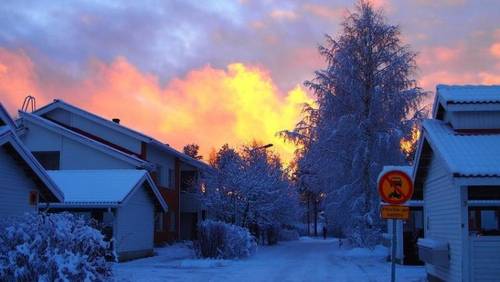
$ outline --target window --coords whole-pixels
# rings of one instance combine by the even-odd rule
[[[155,213],[155,227],[154,227],[156,232],[160,232],[164,231],[163,217],[163,213],[162,212],[159,212]]]
[[[498,186],[469,186],[468,189],[468,199],[471,200],[500,200],[500,187]]]
[[[487,236],[500,236],[500,207],[469,207],[469,233],[471,234]]]
[[[60,152],[58,151],[34,151],[32,153],[41,165],[47,170],[59,170],[60,168]]]
[[[190,192],[196,192],[192,190],[194,189],[196,182],[196,171],[182,171],[181,174],[181,191]]]

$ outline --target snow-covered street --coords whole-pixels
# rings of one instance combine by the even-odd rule
[[[390,264],[384,261],[384,249],[380,247],[372,251],[361,249],[340,248],[336,239],[321,240],[302,237],[300,241],[283,242],[276,246],[261,246],[255,255],[249,258],[235,261],[221,260],[201,260],[193,259],[189,249],[177,246],[160,249],[158,256],[115,265],[114,270],[117,280],[122,281],[385,281],[390,281]],[[398,281],[422,281],[425,276],[424,267],[398,266]]]

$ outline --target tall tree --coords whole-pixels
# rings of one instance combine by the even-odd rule
[[[409,47],[400,41],[400,27],[388,24],[381,11],[376,11],[369,2],[362,1],[357,4],[355,11],[348,16],[342,24],[343,29],[340,35],[335,38],[326,35],[327,44],[318,48],[327,63],[327,68],[315,72],[315,79],[304,83],[315,93],[317,109],[310,110],[304,122],[292,132],[285,135],[305,143],[298,161],[299,171],[310,166],[313,170],[315,184],[328,193],[329,218],[334,220],[356,245],[374,245],[379,238],[381,225],[378,216],[378,196],[376,192],[376,178],[384,164],[403,164],[406,158],[400,149],[400,140],[408,137],[419,118],[426,114],[418,107],[425,94],[413,78],[416,69],[415,54]],[[304,135],[303,124],[310,124]]]

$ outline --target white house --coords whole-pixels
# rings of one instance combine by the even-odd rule
[[[438,85],[432,119],[423,121],[422,133],[415,161],[414,178],[415,188],[423,190],[424,202],[424,238],[419,241],[419,256],[426,264],[426,270],[431,281],[500,281],[500,86],[452,86]]]
[[[424,222],[423,210],[422,191],[420,187],[414,191],[414,192],[411,200],[404,204],[410,208],[410,218],[406,221],[398,221],[396,229],[397,239],[396,258],[399,263],[410,265],[421,265],[422,263],[418,256],[418,249],[417,244],[418,238],[423,237],[423,220]],[[411,178],[413,177],[413,166],[384,166],[379,176],[379,178],[386,173],[390,171],[397,170],[404,172]],[[390,246],[392,234],[392,220],[387,220],[387,228],[388,232],[384,235],[386,245]]]
[[[65,201],[61,203],[42,204],[39,208],[48,208],[52,211],[62,210],[86,216],[97,220],[105,226],[104,230],[109,232],[108,236],[113,238],[112,246],[120,261],[153,255],[154,239],[154,217],[156,212],[167,212],[167,205],[147,171],[130,169],[117,169],[113,170],[56,170],[47,172],[65,194]]]
[[[113,237],[114,248],[120,260],[124,260],[151,255],[154,246],[155,214],[168,212],[167,205],[160,193],[158,188],[150,176],[148,170],[152,170],[154,166],[132,154],[128,154],[108,145],[85,136],[49,120],[30,113],[20,112],[19,127],[22,141],[48,172],[51,177],[58,185],[65,197],[63,203],[53,203],[40,205],[39,207],[50,212],[63,210],[87,215],[101,223],[107,224],[110,231],[109,237]],[[155,197],[145,197],[144,191]],[[143,207],[137,207],[141,200]]]
[[[16,135],[17,126],[0,103],[0,206],[0,218],[4,218],[12,216],[20,216],[27,212],[36,212],[38,202],[61,202],[63,199],[63,195],[56,185],[47,174],[43,168]]]
[[[131,129],[122,125],[119,119],[106,119],[84,110],[61,100],[53,100],[55,101],[37,110],[33,114],[42,119],[49,121],[86,138],[105,145],[133,158],[140,160],[152,166],[152,168],[145,168],[150,172],[152,177],[169,206],[169,212],[165,214],[157,214],[156,242],[170,241],[181,239],[193,239],[196,233],[196,224],[203,218],[203,210],[195,192],[201,174],[211,169],[208,165],[177,151],[168,145],[153,138]],[[110,167],[107,163],[100,165],[104,168],[118,168],[114,165]],[[40,143],[36,138],[31,138],[31,142]],[[96,163],[92,162],[91,167],[97,170]]]

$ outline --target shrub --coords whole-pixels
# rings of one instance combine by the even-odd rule
[[[255,252],[257,245],[254,238],[247,229],[238,226],[216,221],[207,220],[200,223],[198,230],[199,234],[198,239],[194,246],[198,257],[209,258],[231,259],[236,258],[243,258],[251,255]]]
[[[288,241],[299,240],[299,233],[297,230],[293,229],[281,229],[279,232],[279,240],[282,241]]]
[[[20,217],[11,218],[0,221],[0,281],[102,281],[111,276],[111,265],[105,259],[108,244],[103,240],[103,235],[97,230],[91,227],[87,221],[80,217],[74,216],[68,213],[52,214],[40,214],[30,213]]]

